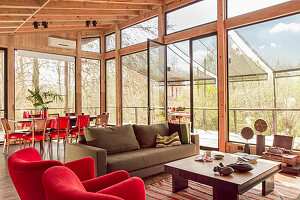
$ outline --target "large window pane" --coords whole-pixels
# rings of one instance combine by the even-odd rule
[[[109,124],[116,124],[116,68],[115,59],[110,59],[112,60],[106,60],[106,107],[107,105],[106,109],[110,116],[109,117]]]
[[[181,42],[167,45],[167,67],[168,99],[169,114],[168,116],[170,122],[176,123],[180,123],[186,123],[190,122],[190,64],[189,41],[185,41]],[[185,113],[184,117],[176,116],[177,113]]]
[[[33,90],[38,87],[41,92],[53,92],[62,95],[62,101],[49,103],[49,113],[58,113],[63,116],[65,112],[75,112],[75,63],[73,57],[56,55],[54,54],[49,54],[18,50],[16,51],[15,74],[15,114],[16,118],[23,118],[23,112],[27,110],[34,114],[39,113],[41,108],[35,108],[32,103],[25,98],[30,94],[27,89]]]
[[[86,59],[82,59],[82,112],[85,114],[94,115],[101,114],[100,105],[100,60]]]
[[[167,19],[166,26],[166,30],[167,34],[169,34],[180,31],[200,25],[212,22],[217,20],[217,0],[204,0],[202,1],[198,1],[198,2],[176,10],[167,13],[166,16],[166,21]]]
[[[155,17],[151,19],[145,21],[126,28],[121,30],[121,48],[137,44],[144,42],[146,42],[148,38],[150,39],[154,39],[158,37],[158,17]]]
[[[268,7],[286,2],[291,0],[250,0],[252,1],[246,0],[227,0],[228,10],[228,14],[227,12],[228,18],[251,12],[257,10],[262,9]]]
[[[268,128],[265,132],[267,145],[272,145],[274,134],[290,135],[295,137],[294,148],[300,148],[300,140],[299,136],[300,120],[300,48],[298,44],[300,43],[299,31],[300,23],[300,14],[291,16],[246,27],[233,30],[228,32],[229,40],[228,44],[229,58],[229,91],[230,125],[230,141],[245,142],[240,133],[243,127],[248,126],[254,129],[254,122],[258,119],[263,119],[268,123]],[[255,143],[255,136],[249,143]]]
[[[193,40],[192,44],[193,46],[193,80],[194,78],[193,86],[194,120],[194,132],[199,133],[200,137],[200,146],[204,146],[209,147],[218,148],[218,100],[217,77],[217,38],[215,35],[210,37]]]
[[[147,116],[148,98],[147,71],[147,51],[143,51],[138,53],[127,55],[122,57],[122,110],[123,124],[129,123],[142,124],[147,124],[148,114]]]
[[[105,52],[107,52],[115,50],[115,33],[108,35],[105,36]]]
[[[100,53],[100,38],[98,37],[94,37],[96,38],[83,38],[81,41],[82,45],[81,47],[82,51],[86,51],[91,52]]]

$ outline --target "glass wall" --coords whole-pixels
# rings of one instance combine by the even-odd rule
[[[202,0],[184,7],[171,11],[166,14],[166,33],[169,34],[180,31],[197,26],[212,22],[217,20],[217,0]]]
[[[181,123],[186,123],[190,122],[191,117],[190,116],[190,84],[190,49],[189,40],[185,41],[167,45],[167,79],[168,103],[169,113],[168,117],[169,121],[175,123],[179,123],[179,119]],[[183,117],[179,116],[184,113]],[[177,113],[181,113],[177,117]]]
[[[101,71],[100,66],[100,60],[86,59],[82,59],[82,112],[85,114],[94,115],[101,114],[100,105],[100,71]]]
[[[100,53],[100,37],[95,37],[91,38],[83,38],[81,41],[82,46],[81,47],[82,51],[94,52],[95,53]]]
[[[247,126],[252,128],[256,134],[258,133],[254,128],[254,122],[258,119],[262,119],[267,122],[268,128],[265,132],[267,145],[273,145],[273,134],[289,135],[295,137],[294,148],[300,148],[299,130],[300,126],[300,51],[299,45],[300,41],[299,32],[300,14],[291,16],[232,30],[228,32],[229,42],[228,46],[229,58],[229,82],[230,134],[229,138],[231,141],[246,142],[240,135],[241,129]],[[251,144],[257,141],[255,136],[250,142]]]
[[[261,9],[286,2],[291,0],[250,0],[252,1],[244,0],[227,0],[227,7],[228,9],[227,14],[228,18],[244,14]]]
[[[116,124],[116,66],[115,59],[109,59],[111,60],[106,60],[106,111],[109,112],[109,119],[108,123],[111,124]]]
[[[148,124],[148,117],[147,113],[148,103],[147,65],[147,51],[143,51],[136,53],[127,55],[122,57],[122,110],[123,124],[131,123],[138,124]]]
[[[107,52],[115,50],[115,33],[111,33],[113,34],[106,35],[105,38],[105,52]]]
[[[75,112],[75,61],[74,57],[64,56],[54,54],[50,54],[28,51],[16,50],[15,55],[15,117],[18,119],[23,118],[23,111],[29,111],[33,114],[39,114],[41,107],[36,108],[27,98],[30,94],[28,90],[34,90],[38,89],[42,93],[46,92],[58,94],[62,96],[62,100],[53,102],[48,105],[49,109],[49,113],[58,113],[63,117],[65,112]]]
[[[148,41],[146,40],[149,39],[154,39],[158,37],[158,17],[154,17],[154,18],[147,20],[137,24],[131,26],[121,30],[121,48],[122,48],[137,44]]]
[[[200,146],[204,146],[209,147],[218,148],[218,99],[217,76],[217,36],[204,37],[206,38],[197,39],[192,41],[193,57],[193,98],[194,120],[194,132],[199,133],[200,137]]]

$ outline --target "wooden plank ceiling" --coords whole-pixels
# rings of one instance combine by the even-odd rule
[[[161,5],[165,5],[166,0],[0,0],[0,33],[37,32],[60,30],[73,30],[104,29],[108,28],[116,24],[123,22],[147,12],[151,11]],[[88,27],[86,27],[86,20],[93,21],[97,21],[97,26],[93,28],[92,24]],[[40,25],[38,29],[34,29],[33,22],[39,22]],[[42,25],[43,20],[44,21],[48,22],[48,27],[46,30]]]

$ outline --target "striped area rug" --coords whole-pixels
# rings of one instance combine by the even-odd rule
[[[212,187],[198,183],[193,181],[189,181],[189,186],[188,188],[176,193],[172,193],[172,178],[168,178],[156,183],[146,186],[146,199],[149,200],[209,200],[213,199],[212,193],[213,195]],[[275,184],[275,191],[271,193],[265,197],[261,195],[261,184],[258,185],[244,194],[239,196],[240,199],[245,200],[295,200],[300,193],[300,186],[293,186],[287,183],[276,181]]]

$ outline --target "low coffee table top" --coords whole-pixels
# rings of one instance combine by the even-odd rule
[[[253,164],[254,169],[250,171],[245,173],[239,172],[235,172],[228,176],[223,176],[218,173],[213,171],[213,168],[222,162],[225,166],[226,165],[236,162],[239,156],[237,155],[226,153],[216,152],[212,151],[212,156],[216,154],[221,154],[225,157],[221,160],[213,160],[213,162],[203,162],[195,161],[195,156],[190,157],[172,162],[165,164],[165,168],[166,172],[176,175],[180,176],[184,175],[185,178],[206,184],[213,185],[214,183],[208,184],[211,182],[225,182],[240,186],[246,184],[250,184],[255,182],[267,176],[278,172],[281,168],[281,163],[262,159],[257,159],[257,164]]]

